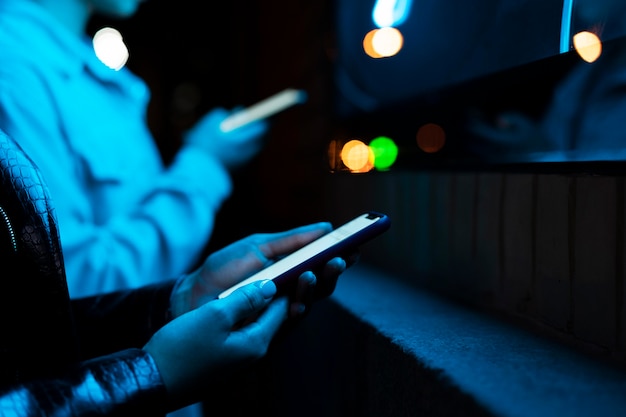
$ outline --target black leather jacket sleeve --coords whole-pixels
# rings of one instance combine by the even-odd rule
[[[3,272],[0,276],[0,416],[22,417],[31,416],[149,416],[165,414],[166,391],[152,357],[141,349],[154,332],[169,320],[169,300],[175,280],[134,290],[120,291],[89,298],[71,300],[67,290],[63,258],[53,205],[44,180],[36,166],[14,140],[0,132],[0,258]]]
[[[71,301],[77,336],[83,361],[71,366],[63,374],[30,380],[14,385],[0,394],[0,416],[24,417],[37,416],[108,416],[161,416],[165,414],[166,391],[159,372],[151,356],[141,349],[153,333],[169,321],[169,299],[176,280],[147,286],[138,289],[121,291]]]
[[[151,356],[140,349],[128,349],[116,353],[80,363],[58,378],[41,379],[15,385],[7,391],[0,393],[0,415],[16,417],[63,416],[73,417],[88,416],[105,416],[109,417],[126,416],[164,416],[166,393],[160,375]]]
[[[173,280],[165,282],[149,285],[133,290],[123,290],[92,297],[75,299],[71,300],[75,327],[83,359],[87,359],[129,348],[142,348],[156,330],[157,330],[170,320],[169,313],[170,295],[177,280]]]

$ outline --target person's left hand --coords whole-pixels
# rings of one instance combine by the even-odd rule
[[[205,397],[210,384],[218,384],[244,367],[265,356],[271,342],[288,317],[288,301],[286,297],[276,297],[277,288],[271,280],[253,282],[240,288],[227,297],[210,301],[194,310],[177,317],[159,329],[150,339],[143,348],[155,361],[165,388],[165,398],[168,412],[198,401]]]
[[[253,234],[209,255],[201,267],[192,273],[180,279],[171,297],[171,309],[173,316],[177,317],[214,299],[222,292],[269,265],[278,259],[298,249],[332,230],[331,223],[323,222],[295,228],[281,233],[265,233]],[[289,310],[291,318],[305,313],[312,302],[316,299],[330,295],[334,290],[339,276],[347,267],[346,259],[334,258],[318,271],[307,271],[299,276],[295,293],[290,300]],[[351,264],[353,260],[347,260]]]

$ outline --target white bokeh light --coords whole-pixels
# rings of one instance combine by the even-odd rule
[[[390,57],[395,55],[402,49],[403,43],[403,37],[400,31],[393,27],[387,27],[376,30],[372,38],[372,46],[374,51],[382,57]]]
[[[97,31],[93,38],[93,44],[96,55],[105,65],[112,69],[117,70],[121,69],[126,63],[129,57],[129,53],[128,49],[124,43],[121,33],[115,29],[109,27],[105,27]]]

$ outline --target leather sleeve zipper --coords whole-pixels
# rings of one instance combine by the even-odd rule
[[[13,249],[13,252],[17,252],[18,248],[17,247],[17,243],[15,235],[15,232],[12,226],[9,218],[4,209],[0,205],[0,220],[4,225],[8,233],[9,238]]]

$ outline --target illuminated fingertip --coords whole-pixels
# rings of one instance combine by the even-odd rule
[[[335,257],[337,258],[333,258],[330,262],[331,262],[333,267],[340,270],[344,270],[347,266],[347,264],[346,260],[340,257]]]
[[[258,285],[261,290],[263,296],[267,299],[271,298],[276,294],[277,290],[275,283],[271,280],[267,279],[260,282]]]
[[[317,279],[315,275],[312,271],[305,271],[300,277],[300,279],[304,281],[309,286],[314,286],[316,283]]]

